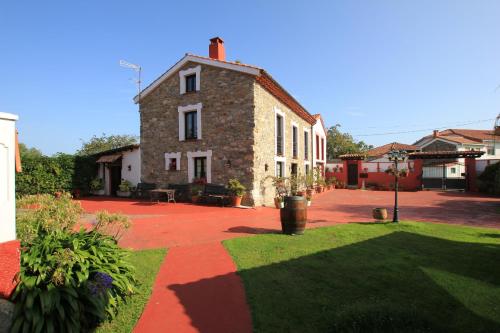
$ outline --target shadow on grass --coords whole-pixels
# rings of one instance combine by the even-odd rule
[[[244,283],[248,302],[252,310],[254,332],[264,332],[500,332],[500,264],[500,246],[495,244],[480,244],[453,241],[406,232],[398,231],[378,237],[272,264],[239,271]],[[214,313],[215,304],[219,301],[216,296],[219,292],[221,297],[232,297],[224,294],[225,286],[234,282],[235,274],[229,274],[185,284],[167,286],[176,293],[191,320],[193,326],[202,332],[220,331],[222,323],[233,320],[231,311]],[[240,246],[231,250],[236,257],[246,257],[259,250],[252,245]],[[287,251],[277,241],[273,251]],[[256,238],[244,238],[237,241],[250,241]],[[207,295],[205,290],[212,290],[214,295]]]
[[[259,234],[280,234],[282,230],[275,229],[261,228],[257,227],[239,226],[235,227],[228,228],[225,232],[234,233]]]

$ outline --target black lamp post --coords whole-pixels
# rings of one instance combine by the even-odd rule
[[[388,159],[393,162],[394,162],[395,166],[393,173],[395,177],[395,199],[394,203],[393,222],[395,223],[399,222],[399,218],[398,197],[398,181],[400,176],[400,172],[398,168],[398,164],[399,162],[403,162],[407,159],[407,155],[406,151],[402,150],[391,150],[388,154]]]

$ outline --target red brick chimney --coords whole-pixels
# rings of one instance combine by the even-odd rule
[[[209,52],[209,57],[213,59],[224,61],[226,60],[225,53],[224,42],[221,38],[217,37],[213,37],[215,38],[210,39]]]
[[[439,130],[434,130],[433,133],[433,137],[435,138],[439,136]]]

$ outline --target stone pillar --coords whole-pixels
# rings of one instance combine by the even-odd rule
[[[476,161],[477,160],[473,157],[466,157],[465,160],[466,174],[466,178],[467,190],[472,192],[476,192],[478,191],[477,182]]]

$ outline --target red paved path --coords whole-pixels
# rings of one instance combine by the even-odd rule
[[[121,239],[121,245],[137,249],[148,248],[169,247],[169,252],[156,279],[152,295],[136,327],[134,332],[251,332],[251,321],[242,284],[236,273],[236,267],[220,242],[225,239],[263,233],[280,232],[279,211],[271,208],[243,209],[196,206],[188,204],[154,204],[116,199],[84,199],[81,203],[87,212],[105,209],[112,212],[120,212],[131,215],[133,220],[132,229]],[[430,221],[500,228],[500,199],[457,193],[425,192],[401,192],[400,197],[400,219],[405,220]],[[392,207],[393,192],[335,190],[315,196],[308,212],[309,221],[308,228],[343,223],[372,221],[371,209],[375,207]]]

